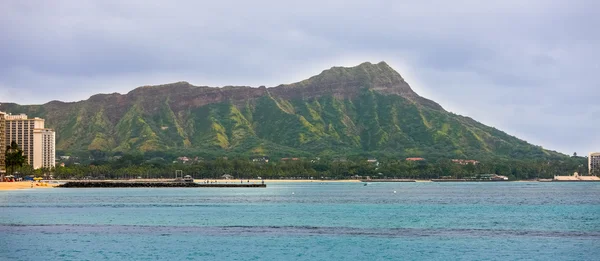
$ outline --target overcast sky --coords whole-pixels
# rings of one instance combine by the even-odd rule
[[[51,100],[72,101],[83,100],[96,93],[126,93],[138,86],[187,81],[195,85],[221,86],[228,85],[273,86],[302,80],[333,66],[355,66],[365,61],[376,62],[385,61],[398,71],[420,95],[438,102],[449,111],[468,116],[545,148],[569,154],[576,152],[581,155],[600,150],[600,1],[513,0],[493,1],[471,0],[373,1],[282,1],[155,1],[149,0],[103,1],[68,0],[60,1],[0,0],[0,101],[24,104],[41,104]]]

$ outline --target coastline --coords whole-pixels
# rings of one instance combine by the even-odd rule
[[[21,181],[17,182],[0,182],[0,191],[20,190],[21,189],[47,189],[52,188],[58,185],[57,183],[47,183],[46,182],[47,186],[41,186],[40,187],[41,183],[33,182],[33,187],[31,186],[32,182],[30,181]]]
[[[360,180],[353,179],[343,180],[312,180],[304,179],[300,180],[282,179],[267,179],[261,180],[257,179],[231,179],[227,180],[223,179],[194,179],[194,182],[198,183],[202,183],[204,181],[215,181],[218,183],[236,184],[240,184],[242,180],[244,184],[249,183],[259,184],[263,181],[266,183],[312,183],[316,182],[323,183],[328,183],[351,182],[360,182]],[[174,179],[132,179],[128,180],[122,180],[131,182],[135,181],[144,182],[159,182],[170,181]],[[97,180],[100,181],[115,181],[113,180]],[[59,182],[65,182],[68,180],[62,180]]]
[[[71,180],[52,180],[53,183],[47,183],[46,182],[47,186],[39,186],[40,183],[35,182],[32,188],[31,181],[9,182],[0,182],[0,191],[8,191],[26,189],[46,189],[53,188],[59,185],[56,181],[61,183],[71,181]],[[358,180],[285,180],[271,179],[267,179],[263,181],[266,183],[309,183],[313,182],[324,183],[355,182],[361,182]],[[217,179],[196,179],[195,182],[200,183],[207,180],[210,181],[216,181],[220,184],[241,184],[240,180],[233,179],[229,180]],[[150,182],[154,181],[157,182],[174,180],[172,179],[131,179],[129,180],[120,180],[118,181],[141,182]],[[261,184],[263,180],[251,179],[244,179],[242,184],[247,184],[249,180],[249,184]],[[116,181],[114,180],[92,180],[95,181]],[[80,180],[72,180],[74,181],[82,181]]]
[[[301,180],[279,179],[266,179],[262,180],[254,179],[243,179],[242,183],[240,179],[232,179],[228,180],[220,179],[195,179],[194,182],[201,183],[204,181],[215,182],[218,184],[260,184],[264,181],[265,184],[274,183],[359,183],[363,181],[355,179],[339,180],[309,180],[305,179]],[[74,181],[83,181],[81,180],[51,180],[52,183],[41,182],[34,182],[32,187],[30,181],[10,182],[0,182],[0,191],[8,191],[26,189],[46,189],[53,188],[65,182]],[[139,182],[164,182],[174,180],[172,179],[131,179],[127,180],[89,180],[92,181],[108,181]],[[594,182],[592,181],[571,181],[549,180],[516,180],[512,181],[495,181],[498,182],[570,182]],[[422,183],[435,182],[431,180],[415,180],[412,182]],[[478,182],[476,181],[461,181],[464,182]],[[44,186],[40,184],[44,183],[46,185]],[[395,181],[387,181],[391,183]]]

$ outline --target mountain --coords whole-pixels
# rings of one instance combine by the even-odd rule
[[[301,82],[269,88],[262,86],[257,88],[229,86],[220,88],[192,85],[186,82],[140,87],[124,95],[115,93],[95,95],[84,101],[66,103],[54,101],[41,105],[19,105],[12,103],[1,103],[0,110],[12,113],[25,113],[32,117],[46,118],[46,126],[57,130],[57,149],[66,152],[97,150],[112,152],[126,152],[177,151],[213,153],[217,154],[234,153],[250,155],[306,156],[313,155],[391,155],[401,157],[441,157],[464,158],[505,157],[534,158],[563,157],[562,154],[545,150],[491,127],[486,126],[472,119],[445,111],[440,105],[415,93],[401,76],[384,62],[373,64],[367,62],[354,67],[334,67]]]

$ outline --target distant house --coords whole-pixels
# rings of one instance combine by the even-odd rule
[[[190,161],[190,159],[188,157],[184,156],[180,157],[178,157],[177,160],[178,161],[185,164],[186,163]]]
[[[368,159],[367,162],[370,163],[371,163],[378,167],[380,164],[377,159]]]
[[[223,179],[227,179],[228,180],[233,179],[233,176],[228,174],[225,174],[221,176]]]
[[[416,157],[409,157],[411,158],[406,158],[406,161],[422,161],[426,160],[424,158]]]
[[[480,177],[480,179],[484,180],[501,181],[506,181],[510,179],[506,176],[499,175],[495,174],[482,174],[478,176]]]
[[[251,159],[253,163],[254,162],[258,162],[267,163],[269,162],[269,157],[265,156],[261,156],[263,157],[256,157]]]
[[[297,161],[300,159],[298,158],[281,158],[281,161]]]
[[[452,159],[452,162],[455,163],[462,165],[468,165],[470,164],[475,165],[479,164],[479,161],[473,160],[456,159]]]

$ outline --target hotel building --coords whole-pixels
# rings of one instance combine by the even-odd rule
[[[0,112],[0,173],[4,173],[6,172],[5,167],[5,152],[6,148],[5,139],[5,117],[6,113]]]
[[[55,132],[50,129],[38,129],[34,131],[34,144],[36,139],[41,139],[42,148],[41,159],[41,168],[54,168],[56,160],[55,159]]]
[[[589,154],[588,161],[589,175],[597,175],[597,177],[600,173],[600,152],[593,152]]]
[[[13,115],[7,114],[5,117],[5,140],[8,145],[13,141],[15,141],[23,151],[23,155],[27,157],[27,164],[32,166],[35,170],[44,167],[50,168],[55,166],[55,136],[54,131],[44,128],[44,119],[36,118],[29,119],[26,114]]]

